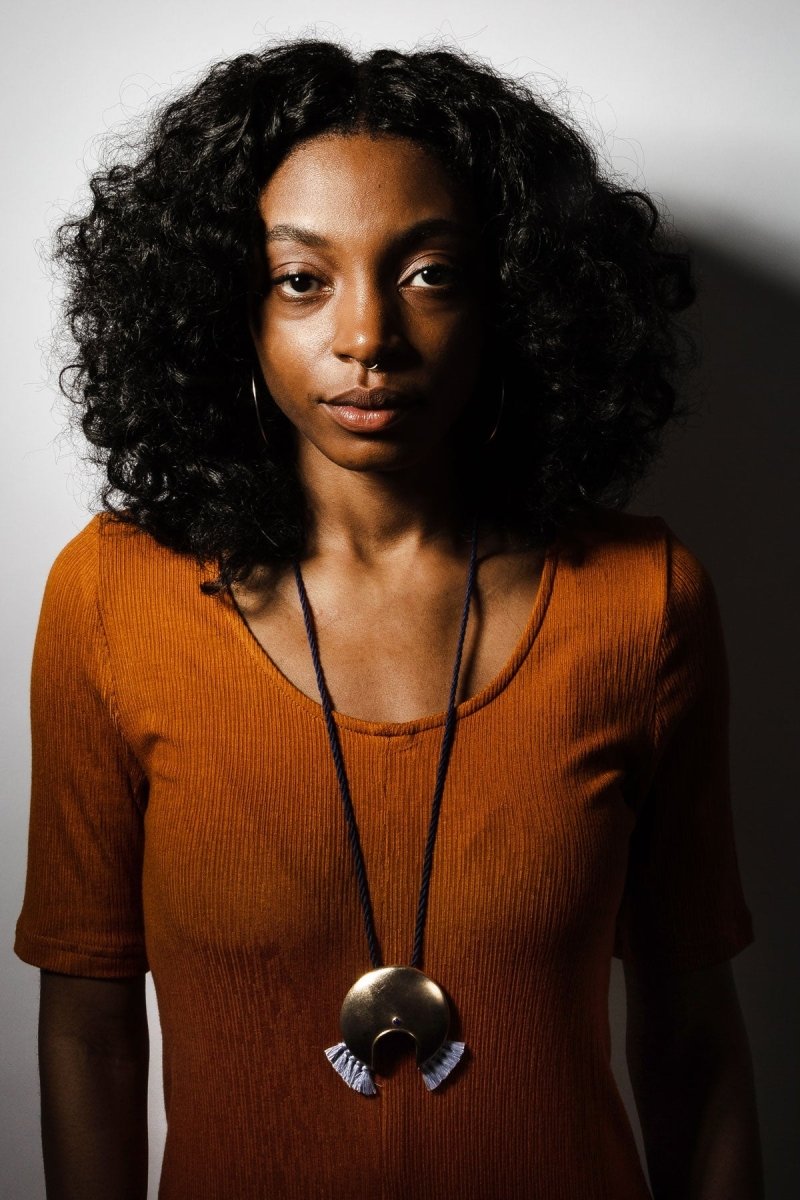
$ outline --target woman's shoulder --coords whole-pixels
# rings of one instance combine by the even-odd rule
[[[644,570],[649,562],[655,564],[663,557],[672,532],[662,517],[655,515],[645,515],[594,504],[565,523],[558,535],[558,550],[560,559],[575,569],[583,572],[633,569]]]
[[[658,515],[647,515],[597,504],[591,504],[572,516],[564,523],[559,535],[561,543],[577,554],[582,549],[586,552],[591,548],[603,546],[620,550],[626,545],[632,547],[644,544],[658,538],[667,527],[663,518]]]
[[[51,598],[68,595],[75,601],[96,604],[117,594],[124,594],[129,601],[138,596],[149,596],[151,604],[170,584],[185,587],[189,582],[197,589],[202,576],[195,560],[159,543],[151,534],[129,521],[121,519],[111,513],[102,512],[94,515],[63,547],[53,562],[48,575],[46,593]]]
[[[559,563],[562,574],[572,578],[575,586],[585,593],[589,588],[596,603],[604,593],[618,611],[633,604],[651,609],[654,616],[664,612],[667,605],[693,607],[713,602],[714,585],[703,561],[676,533],[662,516],[642,514],[595,505],[563,528],[559,537]]]
[[[600,505],[593,505],[566,523],[559,534],[559,550],[562,555],[576,562],[588,560],[645,560],[654,558],[659,561],[672,560],[684,571],[704,572],[705,568],[697,554],[681,539],[662,516],[654,514],[642,514]]]

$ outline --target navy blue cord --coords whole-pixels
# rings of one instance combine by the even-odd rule
[[[293,567],[306,631],[343,805],[372,968],[379,968],[383,963],[376,930],[363,853],[330,695],[322,667],[312,614],[299,563],[295,560]],[[424,934],[435,844],[445,783],[456,726],[456,700],[468,618],[475,580],[477,557],[477,516],[473,526],[470,557],[465,595],[439,758],[430,818],[423,859],[422,876],[414,935],[411,965],[419,969],[422,963]]]
[[[376,931],[363,854],[337,729],[334,721],[331,700],[323,672],[308,598],[299,564],[295,561],[293,565],[308,640],[316,676],[332,754],[336,770],[355,869],[359,897],[362,908],[371,964],[374,968],[381,967],[381,953]]]

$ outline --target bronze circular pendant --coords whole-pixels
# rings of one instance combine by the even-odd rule
[[[422,972],[413,967],[391,966],[373,970],[360,977],[347,994],[342,1005],[340,1020],[342,1035],[347,1047],[356,1058],[373,1068],[374,1047],[380,1038],[392,1032],[404,1032],[412,1037],[416,1045],[416,1062],[419,1067],[439,1050],[447,1039],[450,1016],[449,1003],[442,989]]]

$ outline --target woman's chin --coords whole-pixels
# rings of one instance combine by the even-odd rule
[[[416,469],[425,463],[442,464],[448,456],[446,446],[441,442],[432,444],[391,437],[387,434],[383,437],[372,435],[365,437],[348,436],[313,443],[312,456],[324,458],[329,463],[345,471],[357,473],[377,472],[382,473]],[[310,459],[305,459],[301,451],[300,460],[301,474],[304,465],[312,466]]]

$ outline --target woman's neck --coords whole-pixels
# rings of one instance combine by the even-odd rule
[[[403,471],[385,472],[361,472],[342,469],[316,453],[301,463],[301,481],[307,497],[311,519],[309,550],[311,557],[331,554],[347,556],[367,564],[439,542],[449,553],[469,547],[464,537],[464,515],[460,510],[454,472],[448,463],[426,464]]]

